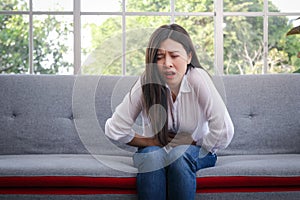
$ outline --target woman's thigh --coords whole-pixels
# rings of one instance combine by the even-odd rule
[[[148,146],[150,147],[139,148],[139,150],[135,153],[133,157],[134,165],[139,171],[139,173],[143,173],[148,172],[155,171],[163,168],[166,167],[166,159],[167,155],[164,149],[160,147],[156,146]]]

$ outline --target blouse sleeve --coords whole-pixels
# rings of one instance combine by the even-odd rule
[[[201,69],[196,69],[194,74],[192,78],[196,88],[198,97],[199,103],[202,108],[208,124],[208,133],[203,136],[196,144],[203,147],[208,151],[215,152],[219,149],[226,148],[230,143],[233,137],[234,133],[234,127],[226,106],[216,88],[211,78],[205,70]]]
[[[132,128],[134,124],[136,119],[141,111],[142,107],[142,91],[140,82],[139,78],[133,87],[130,92],[128,92],[121,103],[116,107],[115,111],[112,116],[112,117],[107,120],[105,126],[105,134],[110,138],[114,140],[118,141],[122,143],[127,143],[131,141],[134,137],[135,136],[135,132]]]

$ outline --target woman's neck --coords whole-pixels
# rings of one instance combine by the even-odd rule
[[[174,103],[176,99],[176,98],[178,95],[180,87],[180,85],[175,87],[169,86],[171,95]]]
[[[180,85],[182,84],[177,84],[179,85],[169,85],[169,87],[172,93],[173,93],[177,96],[179,92],[180,88]]]
[[[175,102],[177,95],[178,94],[176,94],[171,91],[171,94],[173,102]]]

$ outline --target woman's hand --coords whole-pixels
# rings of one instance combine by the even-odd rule
[[[158,138],[159,137],[146,137],[136,134],[135,133],[135,137],[128,143],[127,144],[131,146],[140,147],[155,146],[159,146],[163,147],[162,146],[159,141]]]
[[[195,145],[196,143],[192,138],[192,137],[190,133],[182,132],[175,134],[177,133],[169,132],[168,137],[168,143],[169,141],[168,145],[172,147],[175,147],[179,145]]]

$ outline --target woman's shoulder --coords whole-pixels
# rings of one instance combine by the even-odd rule
[[[142,88],[141,77],[138,77],[138,78],[134,83],[132,86],[130,91],[131,95],[140,96],[142,92]]]
[[[212,82],[212,78],[210,75],[205,69],[199,68],[192,68],[187,75],[187,77],[190,87],[194,89],[192,90],[195,91],[197,95],[199,95],[203,97],[208,97],[211,96],[211,92],[214,87],[213,80]],[[207,98],[203,98],[205,99]]]
[[[191,68],[187,74],[187,78],[190,83],[190,84],[194,85],[195,84],[197,85],[201,83],[205,82],[210,79],[210,76],[206,70],[202,68]]]

